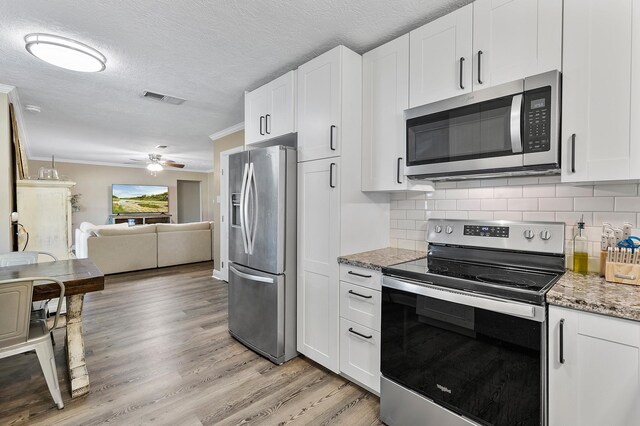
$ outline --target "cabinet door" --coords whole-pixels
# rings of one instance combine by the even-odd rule
[[[473,39],[473,52],[474,56],[473,77],[474,90],[516,80],[547,71],[561,69],[562,39],[562,2],[557,0],[478,0],[474,2]]]
[[[245,92],[245,145],[249,145],[267,139],[268,137],[265,131],[265,125],[266,115],[268,111],[268,105],[269,85],[265,85],[251,92]]]
[[[341,129],[341,83],[342,45],[333,49],[306,63],[298,68],[298,162],[326,158],[340,155],[341,149],[340,133]]]
[[[299,352],[335,372],[339,372],[339,354],[338,350],[339,286],[337,258],[339,254],[340,216],[340,158],[333,158],[306,162],[298,164],[298,269],[297,292],[297,348]]]
[[[267,114],[265,117],[265,132],[268,138],[273,138],[296,132],[295,119],[295,81],[296,71],[291,71],[268,84],[268,88],[269,94],[268,98],[269,106]]]
[[[404,170],[404,161],[405,129],[404,110],[408,108],[409,88],[409,35],[407,34],[363,55],[363,123],[362,146],[362,191],[382,191],[407,190],[407,185]]]
[[[640,424],[640,331],[640,323],[552,306],[549,309],[549,358],[548,362],[549,376],[549,426],[579,426],[600,425],[623,426]]]
[[[414,107],[462,94],[472,92],[472,32],[473,4],[470,4],[423,26],[410,33],[410,107]]]
[[[340,368],[341,372],[347,375],[359,383],[367,387],[377,393],[380,391],[380,346],[381,340],[379,332],[343,318],[340,318]]]
[[[638,50],[638,46],[631,42],[635,32],[640,31],[640,22],[637,18],[640,0],[622,0],[615,2],[615,6],[598,0],[564,0],[564,24],[562,133],[561,140],[563,152],[562,181],[570,182],[626,179],[630,178],[630,166],[637,164],[640,152],[630,144],[630,135],[632,92],[632,49]]]

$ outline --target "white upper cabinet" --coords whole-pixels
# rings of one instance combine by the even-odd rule
[[[245,92],[245,146],[265,141],[296,132],[296,110],[295,106],[296,94],[296,71],[292,71],[251,92]]]
[[[410,32],[410,107],[414,107],[462,94],[472,92],[472,50],[473,4],[470,4]]]
[[[562,47],[562,1],[556,0],[478,0],[473,3],[473,85],[476,90],[512,81],[547,71],[561,69]]]
[[[567,182],[618,180],[640,177],[636,166],[640,157],[638,118],[640,98],[640,0],[620,0],[613,3],[594,0],[564,0],[564,27],[562,133],[561,139],[563,150],[562,181]]]
[[[298,67],[298,158],[299,162],[330,157],[339,156],[341,152],[341,96],[342,70],[346,48],[339,46]]]
[[[362,143],[362,191],[383,191],[406,190],[408,185],[404,173],[405,126],[404,111],[409,104],[409,35],[407,34],[363,55],[363,112]]]

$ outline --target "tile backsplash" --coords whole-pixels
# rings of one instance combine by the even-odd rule
[[[561,184],[559,177],[526,177],[519,178],[437,183],[435,192],[400,192],[391,194],[391,246],[426,251],[426,223],[432,218],[483,220],[555,221],[566,223],[565,248],[568,267],[572,264],[572,239],[576,230],[577,222],[583,214],[589,243],[589,269],[596,272],[599,268],[600,238],[603,221],[621,227],[626,221],[634,225],[634,235],[640,235],[640,200],[638,183],[582,185]]]

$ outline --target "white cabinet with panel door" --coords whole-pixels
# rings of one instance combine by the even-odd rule
[[[640,424],[640,322],[627,320],[554,306],[549,306],[549,327],[548,373],[549,426],[623,426]]]
[[[254,91],[245,93],[245,145],[250,145],[266,141],[296,132],[296,70],[289,72]]]
[[[476,90],[501,84],[548,71],[561,69],[562,49],[562,1],[556,0],[478,0],[473,3],[473,88]]]
[[[640,177],[637,165],[640,160],[640,147],[637,140],[640,135],[640,74],[640,0],[621,0],[613,3],[594,0],[564,0],[563,100],[562,129],[561,141],[563,149],[562,182],[618,180]]]

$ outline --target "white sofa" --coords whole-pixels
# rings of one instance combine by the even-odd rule
[[[209,222],[199,222],[184,224],[159,224],[134,226],[130,227],[126,224],[94,226],[88,223],[83,223],[76,231],[76,256],[80,258],[90,258],[104,274],[109,274],[198,262],[207,261],[212,259],[213,224]]]

